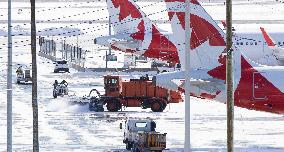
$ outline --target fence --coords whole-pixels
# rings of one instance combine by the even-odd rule
[[[66,44],[65,41],[63,41],[59,43],[53,40],[54,39],[48,40],[50,39],[45,39],[45,37],[39,37],[39,43],[40,49],[39,56],[41,56],[51,60],[54,61],[58,59],[63,59],[69,62],[70,67],[75,69],[79,71],[85,71],[84,64],[85,64],[86,50],[84,50],[81,48],[80,47],[69,44]],[[59,45],[61,45],[61,49],[58,48]]]

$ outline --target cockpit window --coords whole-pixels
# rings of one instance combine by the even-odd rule
[[[113,79],[107,79],[106,84],[116,84],[117,83],[117,79],[115,78],[111,78]]]

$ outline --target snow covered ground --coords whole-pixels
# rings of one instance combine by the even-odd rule
[[[98,88],[103,92],[102,79],[94,73],[81,73],[74,71],[70,73],[54,74],[51,63],[46,59],[38,57],[39,72],[39,113],[40,147],[41,151],[124,151],[124,146],[122,142],[123,136],[123,130],[119,130],[119,123],[124,121],[127,117],[138,118],[145,118],[149,117],[157,121],[157,129],[161,132],[167,132],[167,138],[169,151],[182,151],[183,143],[183,122],[184,116],[183,103],[170,105],[164,113],[154,113],[149,110],[143,110],[139,108],[128,108],[124,111],[115,113],[107,112],[101,113],[89,112],[87,106],[69,105],[67,99],[63,97],[52,99],[52,84],[55,79],[59,80],[66,79],[70,85],[70,91],[76,93],[76,95],[81,96],[88,93],[91,88]],[[283,130],[284,120],[283,116],[259,112],[236,108],[235,135],[235,139],[236,151],[283,151],[284,147],[283,138],[284,134]],[[193,151],[226,151],[226,107],[224,104],[192,98],[191,136]],[[18,85],[14,84],[13,112],[13,142],[14,150],[19,151],[30,151],[32,148],[32,126],[31,89],[31,85]],[[0,148],[5,152],[6,142],[6,105],[5,77],[6,73],[1,71],[1,97],[2,101],[0,113],[0,129],[3,130],[0,136]],[[14,64],[21,62],[23,64],[29,64],[26,60],[31,58],[27,49],[23,50],[14,49]],[[5,59],[3,59],[1,65],[1,69],[5,69]],[[15,83],[15,73],[13,76]],[[14,67],[13,71],[17,70]]]
[[[61,151],[124,151],[125,146],[122,142],[123,136],[123,130],[119,130],[119,123],[124,121],[127,117],[142,118],[149,117],[157,121],[157,130],[161,132],[167,132],[167,138],[169,151],[182,151],[184,134],[184,103],[176,104],[172,104],[162,113],[154,113],[149,110],[143,110],[139,108],[128,108],[121,112],[114,113],[108,112],[101,113],[89,112],[87,106],[69,105],[67,98],[61,97],[54,99],[52,97],[52,84],[55,79],[60,80],[65,79],[70,85],[70,92],[78,96],[82,96],[88,93],[91,88],[97,88],[101,91],[103,91],[102,77],[96,73],[84,73],[71,70],[71,73],[65,73],[53,74],[53,65],[49,60],[39,57],[38,58],[39,120],[39,127],[40,151]],[[248,110],[235,107],[235,143],[236,151],[241,152],[280,152],[284,151],[284,131],[283,127],[284,123],[284,116]],[[41,3],[37,4],[39,12],[38,19],[40,21],[66,16],[68,17],[59,21],[61,22],[46,22],[38,24],[38,30],[54,27],[63,27],[73,25],[72,28],[77,28],[86,34],[79,36],[79,44],[85,48],[90,50],[88,62],[97,66],[104,66],[102,59],[104,52],[100,53],[93,51],[99,47],[92,44],[92,37],[103,35],[107,35],[107,24],[103,23],[83,23],[79,24],[83,16],[68,18],[70,14],[86,13],[83,19],[90,20],[107,17],[106,9],[97,14],[85,12],[105,8],[105,3],[97,3],[92,8],[92,4],[82,3],[67,3]],[[13,55],[13,143],[14,151],[32,151],[32,122],[31,89],[31,85],[19,85],[15,84],[15,73],[17,64],[23,64],[28,65],[32,62],[29,47],[29,37],[23,36],[16,36],[12,38],[14,42]],[[191,143],[194,151],[226,151],[226,105],[211,101],[195,98],[191,98]],[[282,10],[283,4],[268,0],[263,1],[238,1],[234,10],[238,12],[233,19],[254,20],[276,20],[281,20]],[[5,151],[6,147],[6,83],[7,51],[6,47],[7,37],[0,36],[0,96],[1,100],[0,109],[0,151]],[[28,3],[14,3],[14,18],[21,23],[13,23],[14,26],[19,25],[25,29],[29,29],[29,24],[20,22],[27,22],[28,18]],[[225,8],[222,1],[202,1],[210,14],[214,14],[214,19],[224,19]],[[0,2],[0,20],[6,20],[6,3]],[[155,19],[167,20],[166,12],[151,16]],[[143,8],[147,14],[157,10],[154,5],[150,7]],[[75,43],[77,38],[75,37],[67,37],[67,42]],[[2,30],[7,31],[6,23],[1,23],[0,27],[6,27],[0,29],[0,35]],[[62,11],[54,7],[72,5]],[[152,3],[140,2],[139,5],[148,5]],[[165,7],[161,0],[156,4]],[[170,28],[168,24],[161,24],[162,27]],[[265,23],[271,28],[277,26]],[[62,40],[62,37],[55,37],[54,39]],[[256,3],[269,4],[269,5],[259,5]],[[250,8],[253,2],[254,9]],[[278,29],[283,25],[277,25]],[[255,25],[249,25],[250,28]]]

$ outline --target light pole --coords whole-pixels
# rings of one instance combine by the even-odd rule
[[[190,140],[190,72],[189,74],[190,68],[190,43],[191,39],[190,35],[191,31],[190,26],[190,0],[186,0],[185,3],[186,8],[185,15],[185,133],[184,146],[184,150],[185,152],[189,152],[191,151]]]
[[[233,80],[233,64],[232,60],[233,58],[232,39],[232,0],[226,0],[226,21],[227,25],[226,36],[226,50],[227,52],[226,73],[227,101],[227,151],[229,152],[233,152],[234,150],[233,136],[234,134],[234,99]]]
[[[12,152],[12,37],[11,26],[12,28],[11,21],[11,0],[8,0],[8,53],[7,76],[7,152]]]
[[[108,52],[106,52],[106,68],[108,68],[108,61],[109,57],[111,54],[111,49],[110,46]],[[112,16],[109,16],[109,21],[108,22],[109,28],[108,26],[109,30],[109,37],[111,34],[111,21],[110,17]]]
[[[36,46],[36,33],[35,14],[35,0],[30,0],[31,6],[31,45],[32,63],[32,101],[33,119],[33,152],[38,152],[39,150],[38,131],[38,113],[37,94],[37,62],[36,55],[37,57]]]

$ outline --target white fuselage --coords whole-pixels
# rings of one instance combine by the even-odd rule
[[[276,53],[274,49],[269,48],[262,35],[260,31],[258,32],[236,32],[238,31],[234,32],[234,43],[243,53],[245,55],[252,60],[260,64],[273,66],[276,65],[284,65],[283,59],[281,62],[282,57]],[[284,32],[278,32],[276,33],[269,33],[270,35],[278,46],[280,47],[284,46]]]

